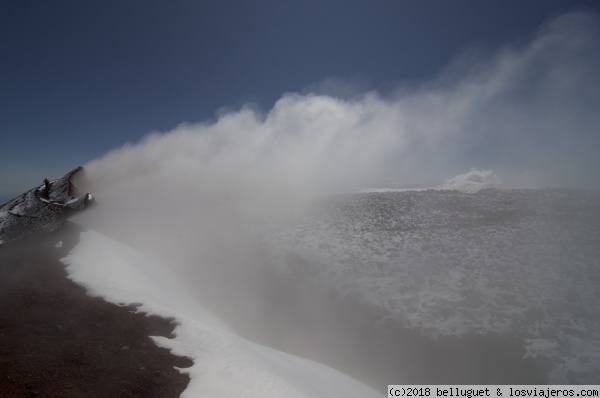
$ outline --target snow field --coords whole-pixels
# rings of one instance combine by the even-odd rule
[[[175,354],[192,358],[195,363],[192,367],[180,370],[189,375],[191,380],[182,397],[208,396],[217,398],[234,396],[261,397],[375,397],[384,395],[329,367],[250,342],[237,335],[225,324],[202,307],[193,296],[189,294],[179,276],[169,268],[151,260],[140,253],[116,241],[93,231],[81,233],[80,242],[63,261],[72,280],[85,287],[90,295],[99,296],[113,303],[126,304],[142,303],[138,311],[165,317],[173,317],[178,324],[174,332],[176,338],[153,337],[157,344],[171,350]]]

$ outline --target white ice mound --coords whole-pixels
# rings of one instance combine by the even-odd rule
[[[492,170],[483,170],[472,168],[470,171],[464,174],[458,175],[450,179],[446,180],[447,181],[436,189],[440,189],[455,190],[466,193],[475,193],[483,189],[490,188],[500,188],[502,184],[501,180],[496,176]]]
[[[244,340],[209,312],[186,290],[182,275],[173,269],[158,263],[129,247],[93,231],[81,233],[80,242],[63,260],[71,279],[87,288],[89,294],[102,297],[111,302],[124,304],[143,303],[139,311],[166,317],[174,317],[178,325],[175,330],[175,338],[153,337],[156,344],[171,350],[174,354],[193,358],[194,366],[181,370],[190,375],[190,384],[180,397],[228,397],[237,396],[266,398],[271,397],[382,397],[378,392],[351,378],[329,367]]]

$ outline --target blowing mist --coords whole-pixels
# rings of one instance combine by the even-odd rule
[[[235,111],[221,112],[215,122],[183,124],[168,132],[152,133],[138,143],[129,144],[85,165],[86,176],[76,184],[96,198],[97,206],[72,218],[73,222],[127,244],[176,270],[194,296],[243,336],[260,343],[328,364],[372,385],[421,382],[450,383],[548,382],[553,368],[555,380],[562,381],[579,354],[572,354],[558,364],[536,358],[533,341],[548,337],[511,333],[524,325],[518,318],[525,312],[538,315],[540,327],[557,307],[544,304],[544,297],[515,297],[519,315],[508,315],[505,294],[542,289],[543,267],[535,265],[555,239],[541,230],[584,234],[579,225],[545,224],[542,215],[564,205],[574,216],[585,210],[589,217],[584,229],[597,233],[598,193],[578,191],[579,211],[563,196],[528,190],[461,190],[460,176],[472,169],[489,186],[511,188],[600,188],[599,146],[600,60],[599,20],[596,15],[573,12],[549,21],[527,45],[503,47],[485,60],[472,53],[459,55],[439,77],[417,87],[384,94],[372,91],[342,98],[322,93],[286,93],[266,112],[247,106]],[[393,183],[417,183],[423,186],[452,188],[460,191],[416,191],[381,194],[352,192]],[[587,235],[577,270],[598,266],[591,238]],[[552,261],[546,282],[554,284],[566,271]],[[528,275],[522,291],[498,275],[503,273],[517,277]],[[489,355],[499,358],[496,368],[478,370]],[[565,240],[560,246],[564,255],[582,247]],[[586,333],[599,333],[585,317]],[[523,258],[508,258],[512,246]],[[587,380],[598,381],[598,367]],[[496,297],[483,293],[493,287]],[[590,292],[589,304],[599,299]]]

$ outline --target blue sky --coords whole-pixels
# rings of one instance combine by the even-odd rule
[[[544,22],[570,11],[599,12],[598,1],[511,0],[395,1],[272,0],[242,1],[30,1],[6,0],[0,6],[0,173],[0,195],[17,194],[41,182],[44,177],[57,178],[66,172],[128,142],[136,142],[151,131],[169,131],[183,122],[215,121],[220,108],[237,109],[249,102],[267,113],[283,93],[325,90],[329,94],[374,90],[384,96],[436,81],[462,56],[474,53],[482,60],[508,45],[521,46],[533,39]]]

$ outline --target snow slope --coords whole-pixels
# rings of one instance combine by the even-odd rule
[[[233,396],[256,397],[376,397],[384,395],[329,367],[256,344],[241,338],[225,324],[204,309],[200,303],[187,291],[182,280],[171,269],[116,241],[93,231],[81,233],[80,242],[63,261],[72,280],[86,287],[90,295],[102,297],[111,302],[123,304],[144,303],[137,310],[165,317],[173,317],[179,323],[175,330],[175,338],[154,337],[157,344],[171,350],[174,354],[191,357],[194,361],[194,366],[181,370],[191,376],[190,384],[181,397],[229,397]]]

